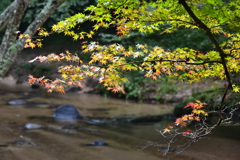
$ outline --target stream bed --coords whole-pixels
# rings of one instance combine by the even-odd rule
[[[46,93],[45,91],[28,89],[21,90],[13,89],[0,89],[0,159],[3,160],[97,160],[158,160],[169,158],[169,156],[162,156],[161,146],[150,145],[163,139],[157,130],[164,128],[173,122],[174,119],[170,116],[173,110],[173,105],[157,105],[138,103],[123,100],[107,98],[98,95],[78,93],[69,93],[65,94],[51,93]],[[218,129],[210,136],[205,138],[194,144],[183,152],[170,158],[174,160],[240,160],[240,126],[223,126]],[[56,108],[65,104],[71,104],[75,106],[79,112],[84,118],[79,120],[54,120],[53,115]],[[163,114],[163,118],[160,122],[138,123],[132,123],[128,121],[138,117],[151,116],[158,116]],[[8,101],[20,99],[28,103],[20,105],[9,105]],[[26,124],[37,124],[44,127],[34,129],[26,129]],[[106,142],[106,145],[100,146],[88,145],[99,140]]]

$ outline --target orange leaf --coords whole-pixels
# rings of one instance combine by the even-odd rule
[[[52,89],[48,89],[47,92],[51,93],[52,91]]]

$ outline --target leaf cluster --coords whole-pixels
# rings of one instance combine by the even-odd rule
[[[79,39],[90,38],[94,35],[101,29],[115,27],[118,36],[128,36],[133,30],[142,33],[151,33],[162,30],[161,33],[167,33],[175,31],[181,27],[206,31],[216,48],[212,50],[205,52],[186,47],[173,50],[165,49],[160,46],[151,47],[145,44],[137,44],[133,47],[131,46],[127,47],[117,43],[108,45],[102,45],[97,42],[87,42],[82,44],[83,53],[91,53],[91,59],[87,65],[73,66],[66,66],[61,67],[60,73],[63,73],[63,81],[68,80],[75,81],[77,76],[82,78],[76,80],[82,80],[83,75],[98,77],[100,82],[110,90],[116,92],[120,91],[124,92],[123,84],[129,80],[123,76],[122,71],[140,71],[145,73],[144,76],[154,79],[160,78],[163,74],[175,76],[181,80],[190,82],[199,81],[205,78],[212,77],[222,79],[227,79],[234,91],[239,91],[239,86],[231,83],[229,72],[234,74],[239,72],[240,55],[239,51],[240,45],[239,41],[240,35],[238,32],[230,32],[228,28],[238,28],[240,24],[235,21],[237,19],[239,11],[239,6],[236,0],[229,2],[209,0],[201,1],[190,1],[178,3],[177,1],[162,1],[160,0],[152,2],[128,0],[124,1],[99,0],[97,4],[86,8],[84,13],[79,13],[64,20],[52,26],[52,31],[70,36],[75,40]],[[90,32],[81,30],[81,24],[89,21],[95,24]],[[220,44],[216,42],[214,35],[223,36],[226,40]],[[166,24],[165,29],[158,26]],[[51,62],[51,57],[46,58]],[[40,61],[45,58],[43,56]]]

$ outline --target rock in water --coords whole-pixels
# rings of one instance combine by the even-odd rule
[[[36,84],[32,84],[31,87],[33,89],[39,89],[40,87],[40,85]]]
[[[19,99],[18,100],[14,100],[8,101],[8,104],[11,105],[25,105],[27,102],[23,100]]]
[[[91,146],[107,146],[108,145],[105,141],[101,140],[97,140],[97,141],[92,142],[86,145]]]
[[[73,105],[67,104],[68,105],[63,105],[57,108],[53,116],[56,119],[81,119],[82,117],[77,110]]]
[[[28,123],[26,124],[25,124],[24,128],[27,129],[37,129],[44,128],[44,126],[38,124],[32,123]]]
[[[22,141],[13,141],[12,144],[17,145],[31,145],[33,143]]]

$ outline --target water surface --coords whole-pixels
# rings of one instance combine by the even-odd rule
[[[128,101],[115,99],[105,98],[98,95],[71,93],[62,95],[54,93],[52,94],[40,91],[26,90],[4,90],[2,89],[0,93],[0,154],[1,160],[81,160],[147,160],[157,160],[166,159],[161,154],[161,147],[152,146],[142,149],[149,144],[159,141],[163,139],[157,130],[161,129],[168,125],[173,120],[166,120],[156,123],[145,123],[135,124],[127,122],[127,119],[149,115],[158,115],[171,113],[174,108],[170,105],[156,105],[136,103]],[[209,137],[201,140],[180,154],[171,159],[178,160],[238,160],[240,157],[239,149],[240,145],[238,136],[240,132],[239,127],[222,127]],[[73,104],[85,119],[74,121],[55,121],[52,117],[56,107],[65,104]],[[27,123],[36,123],[47,127],[42,129],[26,130],[23,126]],[[30,103],[26,105],[7,105],[7,102],[16,99],[22,99]],[[97,140],[105,140],[109,145],[107,146],[87,146],[86,144]],[[42,102],[38,105],[31,105],[31,102]],[[231,133],[235,133],[233,138]]]

